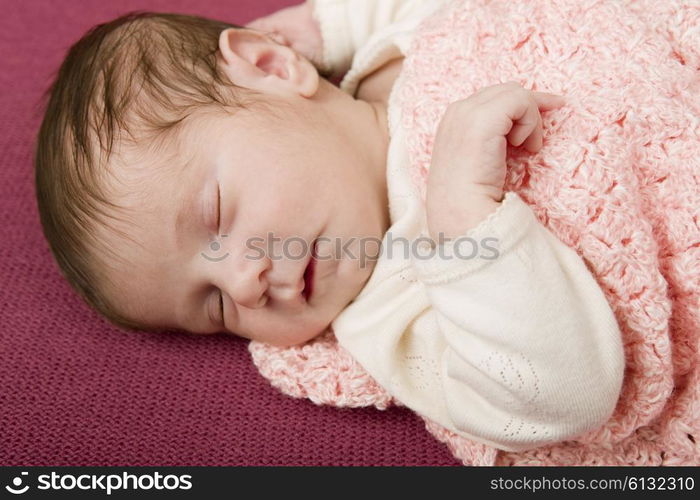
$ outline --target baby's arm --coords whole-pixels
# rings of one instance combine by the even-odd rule
[[[426,196],[427,223],[431,238],[439,242],[440,236],[453,240],[438,247],[454,257],[443,259],[438,255],[423,261],[416,259],[415,265],[434,308],[445,351],[436,353],[446,411],[454,428],[470,435],[484,437],[506,449],[517,450],[570,438],[603,424],[613,412],[620,392],[624,369],[624,353],[617,323],[606,298],[579,255],[559,240],[539,222],[530,208],[515,192],[503,193],[506,165],[506,143],[524,147],[534,153],[541,149],[543,133],[539,110],[550,110],[564,104],[559,96],[524,89],[515,81],[482,89],[468,99],[451,103],[442,119],[435,140]],[[473,243],[483,258],[458,258],[471,255]],[[455,240],[461,236],[470,237],[458,246]],[[498,254],[491,259],[490,247],[497,247]]]
[[[579,255],[560,241],[538,221],[533,212],[515,192],[508,192],[499,207],[475,228],[464,234],[469,237],[461,246],[445,243],[442,248],[452,259],[435,256],[426,260],[414,259],[417,276],[424,284],[435,313],[438,329],[447,348],[437,356],[444,402],[451,422],[443,422],[468,435],[484,438],[504,449],[518,451],[570,438],[603,425],[612,414],[620,393],[624,369],[624,352],[616,320],[604,295]],[[477,247],[477,257],[466,260],[473,252]]]

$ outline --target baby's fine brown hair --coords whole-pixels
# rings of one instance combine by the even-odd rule
[[[236,25],[195,16],[162,13],[132,12],[107,23],[96,25],[70,48],[53,82],[44,95],[46,110],[37,138],[34,158],[37,201],[43,231],[60,269],[71,285],[87,303],[116,325],[129,329],[149,329],[123,316],[108,300],[105,291],[108,280],[104,271],[104,254],[111,251],[95,237],[97,225],[108,225],[108,218],[118,219],[119,206],[108,199],[104,185],[107,163],[117,139],[120,144],[160,141],[179,126],[189,114],[204,107],[217,107],[225,111],[248,107],[246,99],[257,93],[233,85],[219,68],[216,56],[220,32],[228,28],[242,28]]]

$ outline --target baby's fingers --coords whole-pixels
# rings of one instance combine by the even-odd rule
[[[565,104],[565,99],[559,95],[532,91],[531,94],[535,101],[537,106],[530,106],[527,112],[523,118],[515,123],[508,135],[508,139],[511,144],[515,146],[521,145],[531,153],[536,153],[543,147],[543,124],[540,112],[558,108]]]
[[[532,94],[536,101],[539,109],[544,111],[558,108],[565,104],[566,102],[565,98],[560,95],[542,92],[532,91]]]
[[[542,119],[538,112],[538,122],[533,131],[527,138],[523,144],[523,147],[532,153],[536,153],[542,148],[543,144],[543,130]]]
[[[518,117],[517,114],[510,116],[513,124],[511,129],[507,135],[508,141],[514,146],[520,146],[529,138],[530,147],[537,143],[537,134],[541,135],[541,120],[539,112],[536,106],[529,97],[526,97],[524,102],[525,110],[522,116]]]

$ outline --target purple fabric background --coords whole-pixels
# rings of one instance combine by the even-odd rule
[[[254,368],[243,340],[225,336],[197,337],[177,332],[131,334],[113,327],[83,304],[60,275],[41,232],[35,201],[31,159],[34,138],[41,118],[39,99],[69,47],[91,26],[135,9],[198,14],[239,24],[299,1],[293,0],[116,0],[3,0],[0,28],[0,213],[2,220],[0,248],[0,465],[459,465],[446,448],[426,431],[421,420],[408,410],[342,409],[315,406],[311,401],[290,399],[271,387]]]

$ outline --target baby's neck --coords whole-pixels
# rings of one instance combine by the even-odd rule
[[[356,90],[355,95],[356,100],[366,102],[373,110],[381,129],[385,134],[388,145],[389,135],[388,118],[387,113],[389,96],[402,67],[404,57],[400,57],[389,61],[368,75],[360,81]]]
[[[403,57],[390,61],[361,80],[355,93],[356,101],[365,101],[372,109],[384,137],[387,147],[390,139],[387,113],[389,96],[402,67]],[[388,205],[388,196],[386,178],[386,149],[381,162],[378,166],[382,168],[378,171],[377,184],[380,202],[385,208],[383,225],[385,231],[389,228],[390,220]]]

